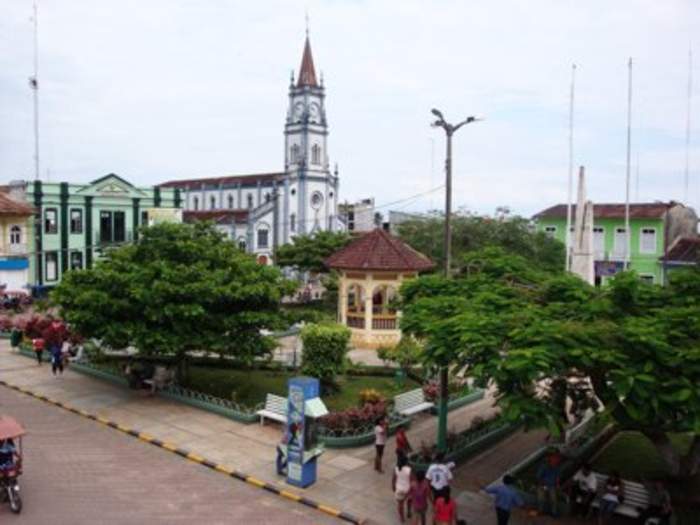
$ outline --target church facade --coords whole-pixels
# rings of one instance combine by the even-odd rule
[[[297,235],[309,234],[324,230],[333,231],[344,228],[337,215],[339,180],[337,168],[331,172],[328,151],[328,125],[325,107],[325,88],[322,80],[317,78],[309,39],[307,34],[301,64],[296,82],[293,73],[289,88],[289,102],[284,129],[284,170],[280,172],[167,181],[159,186],[166,188],[178,188],[182,194],[185,221],[213,220],[219,229],[246,251],[256,254],[259,262],[270,264],[276,247],[289,242]]]

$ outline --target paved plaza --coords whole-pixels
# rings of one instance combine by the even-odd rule
[[[17,523],[45,523],[40,519],[54,508],[54,516],[66,517],[65,523],[193,523],[253,523],[341,523],[331,517],[210,470],[104,426],[6,388],[0,387],[0,412],[10,412],[29,428],[26,475],[22,479],[27,508]],[[13,353],[6,341],[0,341],[0,377],[5,381],[147,433],[219,463],[375,523],[397,523],[389,473],[381,475],[372,471],[373,446],[326,451],[319,461],[319,482],[306,490],[288,486],[274,472],[275,447],[280,437],[280,427],[274,423],[246,425],[159,397],[150,397],[68,370],[62,378],[52,378],[49,367]],[[543,445],[543,433],[517,433],[457,469],[454,490],[461,515],[471,525],[495,523],[490,498],[477,490],[477,483],[494,481],[504,470]],[[450,428],[458,431],[467,427],[473,417],[494,411],[490,397],[450,413]],[[416,419],[408,434],[414,446],[434,440],[436,418],[426,415]],[[390,467],[394,456],[393,438],[388,445],[384,466]],[[548,523],[548,519],[518,517],[512,523]]]

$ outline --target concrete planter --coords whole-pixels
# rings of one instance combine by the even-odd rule
[[[373,428],[368,431],[357,434],[334,435],[319,433],[318,438],[327,448],[349,448],[365,446],[373,443],[375,438]],[[389,435],[393,435],[401,425],[408,427],[411,421],[409,417],[401,417],[392,421],[389,425]]]
[[[477,389],[468,394],[463,396],[452,399],[448,401],[448,412],[452,411],[480,400],[484,398],[485,391],[481,389]],[[430,413],[434,415],[438,415],[438,410],[437,405],[430,409]]]

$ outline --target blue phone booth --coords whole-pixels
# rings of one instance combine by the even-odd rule
[[[316,419],[328,414],[328,410],[319,396],[320,392],[319,380],[311,377],[297,377],[289,379],[288,388],[287,434],[287,483],[304,488],[316,482],[317,463],[315,459],[323,453],[323,444],[317,442]]]

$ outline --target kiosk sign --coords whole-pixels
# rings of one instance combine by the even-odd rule
[[[327,414],[327,409],[319,397],[320,387],[318,379],[307,377],[296,377],[290,379],[288,385],[288,404],[286,429],[287,447],[287,482],[293,485],[301,487],[306,487],[316,482],[317,458],[323,451],[323,446],[316,443],[315,420]]]
[[[288,482],[301,484],[302,480],[302,473],[304,449],[304,430],[305,422],[304,409],[305,399],[303,387],[290,381],[289,389],[288,416],[287,424],[288,442],[287,466],[288,470]]]

